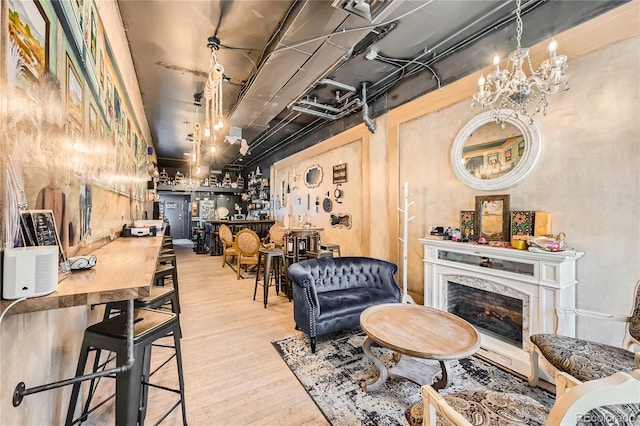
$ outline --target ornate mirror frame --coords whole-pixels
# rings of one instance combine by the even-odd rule
[[[466,141],[475,130],[485,124],[496,121],[496,114],[490,111],[483,112],[472,119],[460,130],[454,141],[451,151],[451,163],[455,173],[460,180],[468,186],[480,190],[496,190],[505,189],[515,185],[527,176],[536,164],[540,154],[542,143],[541,131],[535,122],[527,122],[519,118],[514,110],[506,109],[497,110],[497,114],[501,120],[514,126],[521,131],[526,145],[524,153],[514,169],[502,176],[492,179],[481,179],[470,173],[465,167],[463,159],[463,151]]]

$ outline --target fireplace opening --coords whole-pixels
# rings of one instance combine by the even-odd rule
[[[522,348],[523,338],[523,300],[448,281],[447,286],[447,311],[452,313],[464,319],[488,335],[509,344]]]

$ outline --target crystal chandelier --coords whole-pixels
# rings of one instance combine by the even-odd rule
[[[549,58],[544,61],[537,70],[533,69],[528,48],[521,48],[521,38],[523,26],[521,16],[521,0],[516,0],[517,48],[508,55],[509,64],[507,69],[500,69],[500,57],[496,54],[493,59],[494,69],[485,78],[482,74],[478,82],[479,91],[474,94],[472,106],[478,103],[484,108],[490,108],[496,118],[496,121],[501,122],[499,109],[512,108],[518,114],[524,115],[532,122],[532,116],[541,111],[545,116],[548,104],[547,97],[560,91],[564,92],[569,89],[568,80],[565,74],[567,66],[567,57],[556,53],[557,43],[553,39],[549,46]],[[533,113],[529,113],[527,109],[530,102],[537,98],[537,103]],[[523,65],[526,61],[528,66],[529,76],[523,69]]]

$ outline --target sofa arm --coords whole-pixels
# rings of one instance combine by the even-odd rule
[[[294,295],[297,293],[306,295],[305,297],[310,299],[309,303],[316,307],[319,305],[317,293],[315,286],[312,284],[313,278],[310,269],[306,267],[304,262],[298,262],[289,266],[288,271],[288,279],[292,282]]]

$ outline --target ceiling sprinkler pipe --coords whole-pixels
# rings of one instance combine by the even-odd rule
[[[335,121],[338,118],[338,116],[329,114],[314,110],[297,106],[293,106],[291,110],[312,115],[329,120]]]
[[[298,104],[311,106],[323,110],[331,112],[338,113],[342,112],[341,109],[336,108],[331,106],[304,99],[298,101]]]
[[[365,124],[371,133],[375,133],[376,128],[376,124],[369,116],[369,111],[367,102],[366,91],[366,87],[367,83],[363,81],[362,86],[362,100],[363,120]]]
[[[356,92],[356,88],[352,86],[333,80],[329,79],[323,79],[318,82],[318,84],[327,84],[332,85],[341,89],[350,91],[355,93]]]

